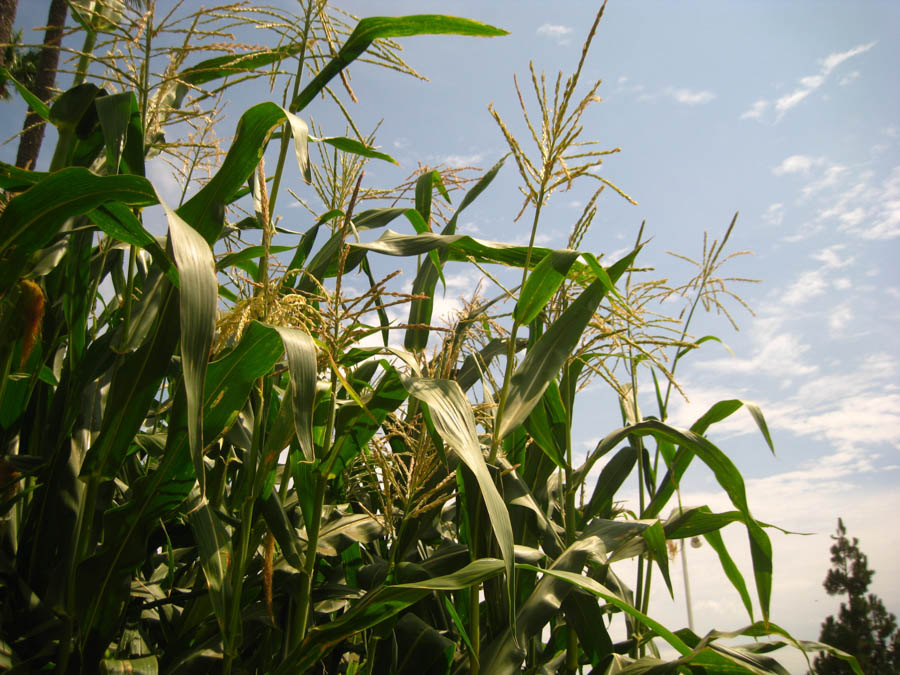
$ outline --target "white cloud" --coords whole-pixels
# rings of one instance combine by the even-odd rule
[[[900,237],[900,166],[895,166],[887,177],[877,183],[874,171],[864,171],[848,180],[849,168],[838,165],[830,165],[822,175],[802,189],[804,199],[817,194],[821,203],[816,220],[822,225],[835,224],[838,230],[869,240],[885,240]],[[825,188],[840,186],[844,188],[836,192]]]
[[[806,363],[803,356],[810,350],[810,345],[802,341],[800,337],[784,329],[781,319],[777,317],[758,318],[752,326],[753,354],[750,358],[731,357],[719,358],[696,362],[699,369],[714,370],[718,373],[736,373],[769,375],[783,378],[813,374],[818,371],[818,365]]]
[[[821,270],[810,270],[801,274],[799,278],[792,284],[788,288],[782,297],[782,302],[788,305],[799,305],[804,303],[811,299],[824,293],[828,286],[824,275]]]
[[[466,155],[456,154],[451,154],[438,157],[438,162],[452,168],[459,168],[471,166],[476,166],[484,160],[485,153],[479,152]]]
[[[846,75],[839,81],[839,85],[845,86],[851,83],[855,80],[860,76],[860,71],[852,71]]]
[[[784,217],[784,205],[781,203],[774,203],[769,206],[763,216],[764,221],[768,224],[777,226],[782,224]]]
[[[716,98],[716,94],[710,91],[695,91],[684,88],[669,88],[666,92],[677,102],[686,105],[700,105],[708,103]]]
[[[838,52],[830,54],[820,61],[822,70],[818,73],[801,77],[798,82],[799,86],[776,100],[774,106],[776,113],[776,120],[780,120],[783,115],[796,106],[825,84],[826,80],[835,69],[846,60],[870,50],[876,43],[872,42],[854,47],[844,52]],[[765,99],[759,99],[748,110],[741,114],[740,119],[761,119],[769,104]],[[847,84],[860,75],[855,71],[841,79],[840,84]]]
[[[573,32],[573,28],[568,26],[545,23],[538,28],[536,32],[539,35],[556,39],[559,44],[566,45],[570,43],[570,39],[566,37]]]
[[[822,161],[821,158],[815,158],[804,155],[792,155],[783,160],[780,164],[772,169],[772,173],[778,176],[787,174],[802,173],[806,173],[814,166]]]
[[[740,119],[761,119],[770,104],[766,99],[760,99],[753,103],[750,108],[740,115]]]
[[[832,337],[836,337],[843,334],[844,328],[854,319],[854,315],[851,303],[845,302],[838,305],[831,310],[828,316],[828,324]]]
[[[845,61],[854,56],[867,52],[875,46],[876,42],[874,41],[869,43],[856,46],[844,52],[834,53],[830,54],[822,61],[823,65],[823,72],[826,76],[832,72],[836,67]]]
[[[839,269],[847,266],[853,263],[855,259],[854,257],[841,258],[839,254],[847,247],[843,244],[836,244],[825,248],[813,254],[811,258],[823,263],[824,267],[828,269]]]

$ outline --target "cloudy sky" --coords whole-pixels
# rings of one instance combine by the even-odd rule
[[[740,211],[730,250],[752,250],[723,271],[762,282],[734,288],[755,311],[755,318],[735,304],[730,306],[741,330],[735,333],[723,317],[703,318],[695,334],[718,334],[731,350],[710,342],[683,364],[679,379],[690,401],[676,403],[672,421],[686,426],[720,398],[743,398],[759,402],[772,430],[777,456],[771,456],[750,417],[739,413],[709,436],[731,455],[747,478],[751,510],[760,519],[809,536],[772,534],[776,558],[772,619],[803,638],[816,639],[821,621],[838,607],[820,586],[828,568],[829,537],[840,515],[877,572],[873,588],[894,612],[900,612],[900,536],[890,522],[900,508],[900,355],[896,334],[900,326],[900,275],[897,261],[900,218],[900,97],[896,84],[900,63],[900,5],[893,2],[827,2],[635,3],[611,1],[585,67],[584,85],[601,78],[600,104],[591,106],[584,117],[584,137],[622,150],[607,160],[600,172],[639,202],[636,207],[607,190],[582,249],[609,254],[629,248],[643,220],[651,240],[640,259],[662,276],[686,280],[692,270],[665,252],[700,256],[704,232],[719,238],[735,213]],[[490,167],[507,149],[486,108],[490,104],[520,132],[513,73],[527,83],[529,61],[552,76],[573,70],[598,5],[592,2],[556,3],[551,12],[544,1],[379,2],[380,14],[451,12],[505,28],[511,35],[493,39],[422,37],[402,40],[405,59],[431,80],[425,83],[362,65],[351,67],[352,85],[361,102],[352,111],[364,130],[383,120],[376,140],[403,168],[369,165],[368,180],[383,186],[395,185],[420,163]],[[689,551],[697,631],[737,628],[747,622],[738,598],[706,548]],[[484,239],[527,241],[527,225],[512,221],[520,205],[517,175],[510,162],[487,194],[467,210],[462,229]],[[585,451],[619,422],[615,399],[599,387],[579,397],[581,423],[574,434]],[[539,236],[543,245],[561,247],[590,192],[575,190],[553,194]],[[729,507],[711,476],[701,470],[688,475],[683,496],[686,504]],[[672,627],[684,626],[683,593],[678,585],[674,604],[661,587],[650,612]],[[451,308],[476,282],[462,266],[448,270],[448,292],[441,306]],[[343,134],[328,111],[314,103],[309,110],[331,135]],[[745,537],[738,529],[728,538],[749,574]],[[371,14],[371,3],[358,0],[343,5],[360,16]],[[231,101],[233,115],[250,102]],[[0,149],[8,162],[13,148]]]

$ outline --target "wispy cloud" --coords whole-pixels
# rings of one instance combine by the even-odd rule
[[[828,284],[821,270],[808,270],[800,275],[795,282],[788,287],[782,297],[782,303],[794,306],[800,305],[815,297],[823,294],[828,289]]]
[[[741,114],[740,119],[761,119],[763,115],[770,105],[769,101],[761,99],[754,102],[748,110]]]
[[[886,240],[900,237],[900,166],[895,166],[887,176],[878,181],[875,171],[867,170],[854,174],[849,167],[836,164],[828,164],[822,173],[801,189],[803,199],[815,198],[820,203],[815,220],[817,228],[834,227],[839,231],[854,235],[866,240]]]
[[[848,59],[867,52],[875,46],[876,41],[858,45],[844,52],[833,52],[820,61],[821,67],[818,73],[801,77],[793,90],[774,100],[760,99],[754,102],[751,107],[740,115],[740,119],[754,119],[761,120],[770,106],[776,111],[776,121],[780,120],[790,109],[794,108],[818,89],[823,86],[833,71]],[[841,79],[840,84],[847,84],[860,75],[855,71]]]
[[[804,155],[791,155],[785,159],[778,165],[772,169],[772,173],[777,176],[788,174],[803,173],[808,173],[811,168],[823,161],[821,158],[816,158]]]
[[[743,358],[737,357],[726,357],[697,362],[697,368],[715,370],[718,374],[731,373],[760,374],[774,376],[789,377],[809,375],[818,371],[818,365],[806,362],[805,356],[812,347],[799,336],[785,329],[782,321],[779,317],[758,318],[753,325],[752,336],[754,347],[752,356]],[[796,301],[800,300],[798,293]]]
[[[673,88],[669,87],[666,91],[668,95],[678,103],[692,106],[706,104],[718,97],[715,93],[707,90],[699,91],[683,88]]]
[[[783,223],[785,210],[783,203],[774,203],[769,206],[763,215],[764,221],[768,224],[777,226]]]
[[[683,87],[667,86],[661,89],[649,90],[642,84],[634,83],[626,76],[620,76],[617,81],[616,93],[633,94],[639,102],[657,103],[663,100],[670,100],[682,105],[694,106],[708,104],[717,98],[717,93],[707,90],[695,90]]]
[[[477,166],[485,159],[485,152],[478,152],[465,155],[463,154],[452,154],[440,156],[435,158],[439,164],[442,164],[452,168],[459,168]]]
[[[536,29],[536,34],[546,37],[556,39],[558,44],[563,45],[568,45],[571,41],[568,36],[573,32],[573,28],[568,26],[546,23]]]

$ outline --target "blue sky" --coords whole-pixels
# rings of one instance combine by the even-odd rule
[[[895,613],[900,611],[900,537],[889,519],[900,510],[900,354],[898,348],[900,286],[897,259],[900,228],[900,101],[896,84],[900,61],[900,5],[893,2],[622,2],[610,2],[587,62],[582,84],[600,78],[602,103],[590,107],[584,118],[584,137],[622,151],[609,157],[600,172],[636,199],[636,207],[607,190],[583,249],[610,254],[630,247],[643,220],[652,239],[641,255],[642,263],[675,280],[691,272],[665,251],[699,256],[704,231],[719,237],[737,210],[741,213],[729,249],[753,251],[726,270],[762,283],[735,288],[756,312],[755,317],[732,305],[741,330],[735,333],[722,316],[706,319],[692,332],[719,334],[733,352],[710,343],[686,362],[679,378],[690,400],[677,404],[672,421],[688,425],[716,400],[741,397],[760,403],[772,430],[778,457],[771,456],[749,417],[739,415],[710,434],[733,457],[747,478],[751,509],[758,518],[810,536],[773,535],[776,556],[773,620],[804,638],[816,639],[821,621],[838,607],[823,591],[831,534],[840,515],[877,572],[873,589]],[[442,13],[471,17],[510,30],[504,38],[419,37],[402,40],[404,58],[432,81],[426,83],[361,64],[349,69],[359,101],[351,110],[364,131],[383,119],[376,141],[403,166],[369,164],[366,179],[381,187],[398,183],[421,163],[490,167],[507,149],[487,110],[489,102],[520,132],[513,73],[526,83],[529,60],[550,75],[573,70],[598,4],[593,3],[496,2],[378,2],[377,14]],[[747,621],[740,604],[707,548],[690,551],[697,630],[736,628]],[[488,193],[466,212],[462,229],[484,239],[527,241],[527,221],[512,222],[520,204],[517,175],[510,161]],[[581,424],[574,433],[585,450],[619,423],[615,398],[597,386],[579,397]],[[561,247],[589,192],[578,188],[553,195],[539,234],[542,245]],[[685,484],[684,503],[728,508],[712,477],[699,470]],[[448,291],[440,306],[451,310],[478,280],[462,266],[448,270]],[[672,627],[685,624],[679,585],[674,604],[659,592],[650,612]],[[331,109],[314,102],[307,111],[334,136],[345,131]],[[301,210],[282,209],[285,225],[300,230],[309,224]],[[45,4],[24,0],[19,23],[30,26],[29,13],[43,14]],[[373,15],[375,3],[358,0],[341,5],[360,16]],[[748,571],[745,537],[737,530],[729,539]],[[231,99],[226,127],[254,99]],[[2,126],[12,134],[20,117],[16,111]],[[0,149],[5,162],[14,155],[15,143]],[[251,94],[260,101],[273,96],[260,88]],[[161,168],[151,175],[165,183]]]

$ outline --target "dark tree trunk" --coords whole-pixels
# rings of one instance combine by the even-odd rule
[[[66,20],[68,7],[66,0],[52,0],[48,15],[47,28],[39,58],[33,93],[44,102],[49,101],[55,81],[59,58],[59,49]],[[23,125],[23,133],[20,139],[16,162],[17,167],[33,169],[38,158],[44,134],[44,123],[37,114],[30,110]]]
[[[17,9],[18,0],[0,0],[0,45],[7,45],[11,42],[12,36],[12,29]],[[0,66],[4,66],[6,47],[0,46]],[[5,82],[0,82],[0,98],[4,97],[5,93]]]

